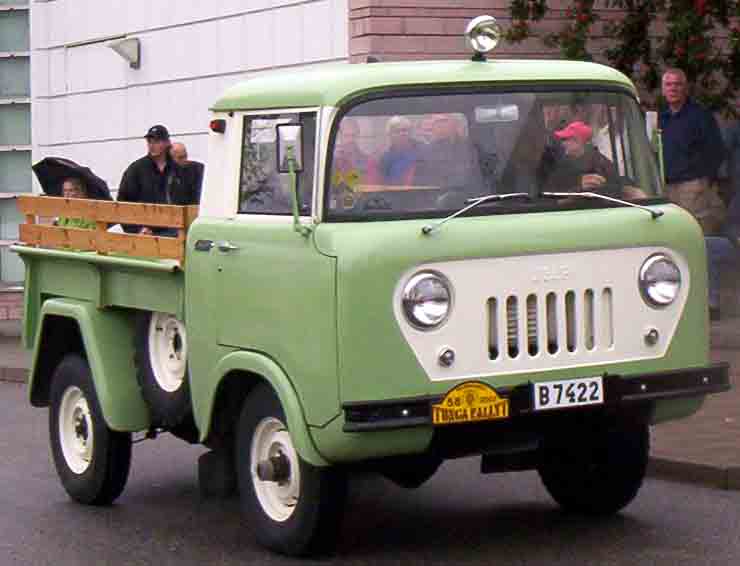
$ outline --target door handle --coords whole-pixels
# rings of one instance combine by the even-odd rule
[[[228,241],[221,241],[216,243],[218,250],[225,253],[237,250],[240,248]]]

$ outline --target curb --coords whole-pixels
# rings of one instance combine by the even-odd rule
[[[659,457],[650,457],[648,465],[647,475],[654,478],[684,483],[697,484],[725,490],[740,490],[740,467],[734,466],[723,466],[703,464],[687,461],[675,460]]]
[[[27,381],[29,370],[25,368],[12,368],[0,367],[0,381],[14,382],[19,383],[26,383]]]

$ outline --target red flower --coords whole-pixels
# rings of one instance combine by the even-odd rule
[[[679,46],[675,48],[675,55],[680,58],[681,57],[685,54],[685,50],[684,48]]]
[[[584,13],[580,13],[577,18],[578,22],[583,23],[587,23],[589,20],[590,19],[588,14]]]
[[[694,4],[695,10],[696,11],[698,15],[702,16],[705,14],[706,8],[706,1],[708,0],[694,0]]]

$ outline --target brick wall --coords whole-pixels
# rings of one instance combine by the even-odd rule
[[[470,20],[482,14],[493,15],[505,29],[510,25],[508,1],[488,0],[349,0],[349,21],[350,61],[364,63],[369,55],[384,61],[431,59],[457,59],[469,57],[471,53],[463,38],[465,27]],[[536,37],[517,44],[502,43],[496,50],[494,57],[519,58],[560,58],[559,51],[546,48],[541,40]],[[567,20],[565,9],[572,3],[567,0],[550,0],[550,10],[545,21],[537,24],[538,33],[545,34],[559,31]],[[599,54],[609,43],[602,33],[603,22],[620,16],[621,11],[613,9],[596,10],[602,20],[593,27],[594,38],[589,44],[590,52]]]
[[[16,290],[0,289],[0,321],[11,320],[18,320],[22,318],[23,290]]]

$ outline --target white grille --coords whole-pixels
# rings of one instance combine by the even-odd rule
[[[490,360],[497,360],[501,356],[515,359],[524,356],[535,357],[542,353],[554,356],[565,350],[573,354],[581,350],[611,349],[614,345],[613,294],[610,286],[595,290],[590,288],[583,291],[568,290],[543,294],[511,295],[501,299],[492,297],[488,301],[488,352]]]
[[[533,374],[554,369],[574,368],[659,358],[668,350],[687,298],[691,276],[684,258],[672,250],[657,246],[649,247],[436,262],[414,266],[399,279],[394,298],[394,310],[401,332],[431,380],[442,380],[503,377],[505,383],[514,374]],[[453,290],[452,310],[446,323],[434,331],[421,331],[410,326],[400,307],[403,286],[413,274],[422,270],[431,270],[444,274],[450,282]],[[682,286],[677,300],[668,307],[657,310],[646,305],[639,292],[637,279],[640,267],[647,257],[658,252],[670,254],[682,271]],[[439,363],[439,354],[448,349],[455,351],[455,362],[450,368]],[[660,334],[657,344],[649,344],[644,337],[653,328]]]

